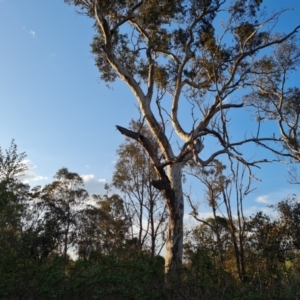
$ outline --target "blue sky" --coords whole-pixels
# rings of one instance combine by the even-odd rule
[[[20,151],[26,151],[29,160],[30,172],[27,177],[31,185],[42,185],[48,182],[59,168],[64,166],[81,175],[86,175],[85,179],[89,182],[87,186],[94,192],[102,193],[104,181],[109,182],[113,171],[116,149],[125,138],[116,130],[115,125],[126,126],[132,118],[136,119],[139,115],[136,106],[135,99],[125,84],[119,81],[112,85],[112,89],[107,88],[105,83],[100,82],[98,70],[94,65],[94,60],[89,48],[94,34],[91,20],[75,13],[74,8],[66,5],[62,0],[41,1],[35,0],[0,0],[0,129],[0,146],[4,149],[8,147],[12,138],[14,138]],[[297,186],[292,186],[286,183],[287,165],[273,164],[262,166],[262,170],[257,171],[257,176],[263,180],[254,184],[258,189],[245,201],[248,211],[263,207],[268,203],[280,200],[290,193],[297,193]],[[263,2],[273,11],[282,7],[294,8],[294,11],[287,12],[280,21],[278,30],[287,31],[300,23],[300,2],[296,0],[268,0]],[[199,198],[203,190],[199,187]],[[247,129],[247,123],[243,124]]]

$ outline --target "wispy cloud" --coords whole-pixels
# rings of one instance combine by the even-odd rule
[[[85,183],[88,182],[93,181],[95,177],[94,176],[93,174],[88,174],[90,175],[81,175],[81,177]]]
[[[48,180],[48,177],[40,175],[38,175],[36,171],[37,167],[37,166],[33,164],[30,160],[27,159],[22,162],[27,166],[27,170],[21,178],[20,178],[23,183],[27,183],[41,181]]]
[[[106,179],[104,178],[97,179],[94,174],[84,174],[86,175],[81,175],[81,179],[82,178],[84,182],[85,188],[89,193],[90,194],[103,194],[105,190],[104,189],[104,184],[106,183]]]
[[[255,206],[256,205],[249,207],[248,208],[244,210],[244,213],[245,217],[249,217],[254,215],[258,212],[262,212],[262,213],[267,215],[271,217],[272,218],[277,218],[278,216],[277,212],[271,207],[269,206],[263,207]]]
[[[278,190],[268,194],[260,195],[258,197],[257,196],[255,200],[257,203],[270,205],[275,204],[283,200],[293,194],[298,194],[298,190],[292,187],[287,189],[288,188]]]
[[[272,200],[270,199],[270,195],[260,195],[262,196],[258,196],[256,199],[256,202],[266,204],[272,204]]]
[[[101,178],[97,180],[96,179],[94,175],[93,174],[90,174],[86,175],[81,175],[82,178],[84,182],[85,183],[95,181],[93,182],[105,183],[106,181],[106,179],[105,178]]]
[[[36,36],[36,32],[32,30],[31,29],[30,33],[34,39]]]

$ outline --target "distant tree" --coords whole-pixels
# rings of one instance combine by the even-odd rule
[[[262,160],[247,160],[237,148],[250,143],[263,146],[266,141],[280,140],[272,136],[263,137],[258,134],[237,138],[230,133],[229,111],[234,111],[244,106],[243,100],[234,101],[234,93],[241,97],[241,89],[247,94],[251,86],[255,87],[252,77],[266,78],[274,75],[271,68],[258,73],[256,66],[265,60],[261,54],[274,45],[283,44],[295,35],[299,26],[287,34],[279,35],[274,33],[274,24],[284,11],[270,14],[259,12],[261,1],[255,0],[237,0],[233,1],[217,0],[170,1],[162,0],[136,1],[64,0],[78,7],[95,21],[96,34],[92,43],[92,51],[95,55],[96,63],[101,73],[101,79],[111,83],[118,77],[127,84],[136,98],[141,113],[159,146],[162,157],[158,156],[151,141],[139,131],[133,131],[117,126],[121,133],[139,142],[147,152],[151,160],[159,180],[152,184],[160,191],[168,207],[169,220],[166,244],[165,269],[167,273],[179,275],[182,263],[184,203],[181,172],[186,162],[192,160],[201,167],[205,167],[221,154],[237,159],[250,167]],[[215,150],[206,157],[202,151],[205,143],[215,141]],[[171,132],[175,133],[170,139]]]
[[[25,153],[18,153],[17,146],[13,139],[9,148],[3,151],[0,146],[0,251],[13,251],[14,248],[17,249],[20,235],[26,219],[26,213],[28,205],[29,191],[29,186],[19,181],[18,176],[23,175],[27,168],[24,162],[26,155]]]
[[[214,222],[209,222],[205,225],[210,226],[216,237],[219,250],[220,260],[222,264],[224,259],[223,254],[223,247],[220,236],[221,231],[220,222],[219,212],[220,201],[223,192],[228,186],[230,179],[226,177],[223,173],[226,167],[219,160],[215,160],[206,168],[201,168],[196,164],[190,163],[188,167],[184,169],[186,173],[193,176],[203,183],[205,188],[205,196],[209,206],[212,208]],[[206,221],[198,218],[198,213],[197,206],[191,200],[189,195],[186,195],[189,203],[192,209],[192,216],[197,220],[203,223]]]
[[[244,215],[244,201],[247,195],[253,191],[252,184],[252,177],[247,175],[245,166],[241,166],[238,162],[237,164],[232,164],[231,167],[232,174],[227,186],[222,191],[222,198],[226,211],[226,216],[228,220],[228,229],[230,233],[230,237],[233,249],[235,264],[239,280],[242,282],[246,282],[248,280],[246,272],[246,254],[247,232],[246,230],[247,220]]]
[[[123,192],[125,197],[125,204],[131,220],[132,228],[132,237],[137,239],[137,244],[140,251],[144,248],[149,250],[152,256],[159,254],[164,244],[164,233],[166,228],[167,212],[167,207],[159,191],[153,187],[152,182],[158,179],[157,175],[152,164],[150,157],[140,144],[130,139],[126,138],[125,142],[119,146],[117,153],[119,158],[115,165],[115,169],[113,177],[113,185]],[[129,127],[133,130],[137,130],[141,127],[140,131],[155,145],[155,141],[151,133],[147,127],[141,123],[132,121]],[[159,148],[157,144],[155,148],[157,152]]]
[[[39,263],[45,262],[51,254],[58,253],[62,242],[63,230],[60,220],[61,215],[58,211],[53,209],[53,205],[48,203],[48,201],[43,199],[43,190],[39,185],[30,190],[30,204],[27,211],[25,226],[23,227],[22,242],[22,247],[25,251],[27,256]]]
[[[58,224],[61,231],[61,239],[60,243],[64,258],[67,258],[67,255],[69,247],[75,244],[76,240],[78,219],[79,210],[85,203],[88,198],[88,193],[83,187],[83,179],[76,173],[71,172],[66,168],[61,168],[54,176],[55,181],[47,185],[42,189],[41,194],[42,203],[41,204],[44,210],[45,216],[45,222],[44,226],[52,226],[56,223]]]
[[[27,168],[26,163],[25,165],[24,161],[26,157],[26,152],[18,153],[17,149],[17,145],[16,145],[14,140],[12,140],[9,148],[4,151],[3,151],[0,146],[0,180],[5,180],[15,178],[18,176],[23,175]]]
[[[231,246],[231,242],[230,233],[228,226],[228,221],[225,217],[217,216],[216,218],[212,217],[211,218],[201,219],[201,222],[197,225],[190,229],[186,230],[185,249],[185,257],[190,261],[194,254],[199,250],[203,251],[209,256],[216,266],[224,267],[225,260],[226,258],[224,254],[227,249]],[[218,228],[218,231],[215,229]]]
[[[79,256],[83,258],[89,258],[94,254],[107,255],[111,254],[117,255],[124,247],[129,227],[129,220],[126,214],[122,198],[117,193],[110,196],[106,195],[102,196],[98,195],[93,195],[94,205],[89,205],[81,211],[80,218],[78,249]]]
[[[26,225],[27,211],[29,203],[29,186],[17,181],[10,179],[11,180],[5,180],[0,182],[0,256],[6,254],[10,252],[15,253],[19,251],[20,241],[24,226]]]
[[[202,223],[205,228],[209,227],[217,242],[219,258],[222,264],[225,260],[224,255],[225,249],[228,248],[228,240],[232,244],[237,273],[240,281],[242,282],[246,281],[246,263],[245,254],[246,232],[246,221],[243,210],[243,202],[245,197],[252,191],[251,186],[252,181],[251,177],[245,178],[246,169],[238,163],[234,164],[233,160],[229,169],[229,173],[225,175],[226,166],[216,159],[206,168],[200,168],[196,165],[190,164],[189,168],[185,169],[188,174],[192,175],[201,181],[205,187],[205,194],[209,205],[212,209],[213,219],[205,220],[198,217],[197,205],[193,203],[189,196],[187,197],[192,209],[192,216],[197,220]],[[224,230],[228,234],[226,242],[221,237],[221,233],[224,234]]]
[[[299,252],[300,248],[300,204],[299,199],[295,194],[281,201],[275,206],[272,207],[278,212],[281,226],[284,226],[287,233],[289,237],[285,239],[285,243],[286,249],[291,250],[288,252],[295,252],[293,251]]]
[[[265,286],[277,281],[277,279],[281,278],[280,273],[284,270],[285,262],[288,256],[286,256],[288,248],[285,242],[287,235],[284,227],[280,223],[280,219],[273,219],[262,212],[259,212],[252,216],[247,226],[248,236],[248,241],[252,254],[250,258],[249,271],[255,279],[253,281],[260,282],[258,281],[263,280],[262,284]],[[255,277],[256,273],[259,277]]]

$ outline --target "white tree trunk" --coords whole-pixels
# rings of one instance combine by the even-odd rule
[[[173,165],[168,166],[168,177],[170,181],[171,187],[173,190],[173,199],[166,199],[169,207],[169,213],[168,234],[166,242],[165,267],[165,272],[168,274],[178,274],[182,266],[183,242],[183,225],[184,207],[184,203],[182,187],[182,176],[181,172],[182,168],[182,163],[172,164]]]

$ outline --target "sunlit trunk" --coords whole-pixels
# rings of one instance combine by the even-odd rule
[[[168,233],[166,243],[165,266],[165,272],[170,275],[175,274],[177,277],[181,270],[182,265],[183,245],[183,226],[184,204],[181,173],[182,165],[178,163],[168,166],[168,177],[170,181],[171,187],[171,191],[166,191],[165,196],[168,205],[169,211],[169,216]]]

